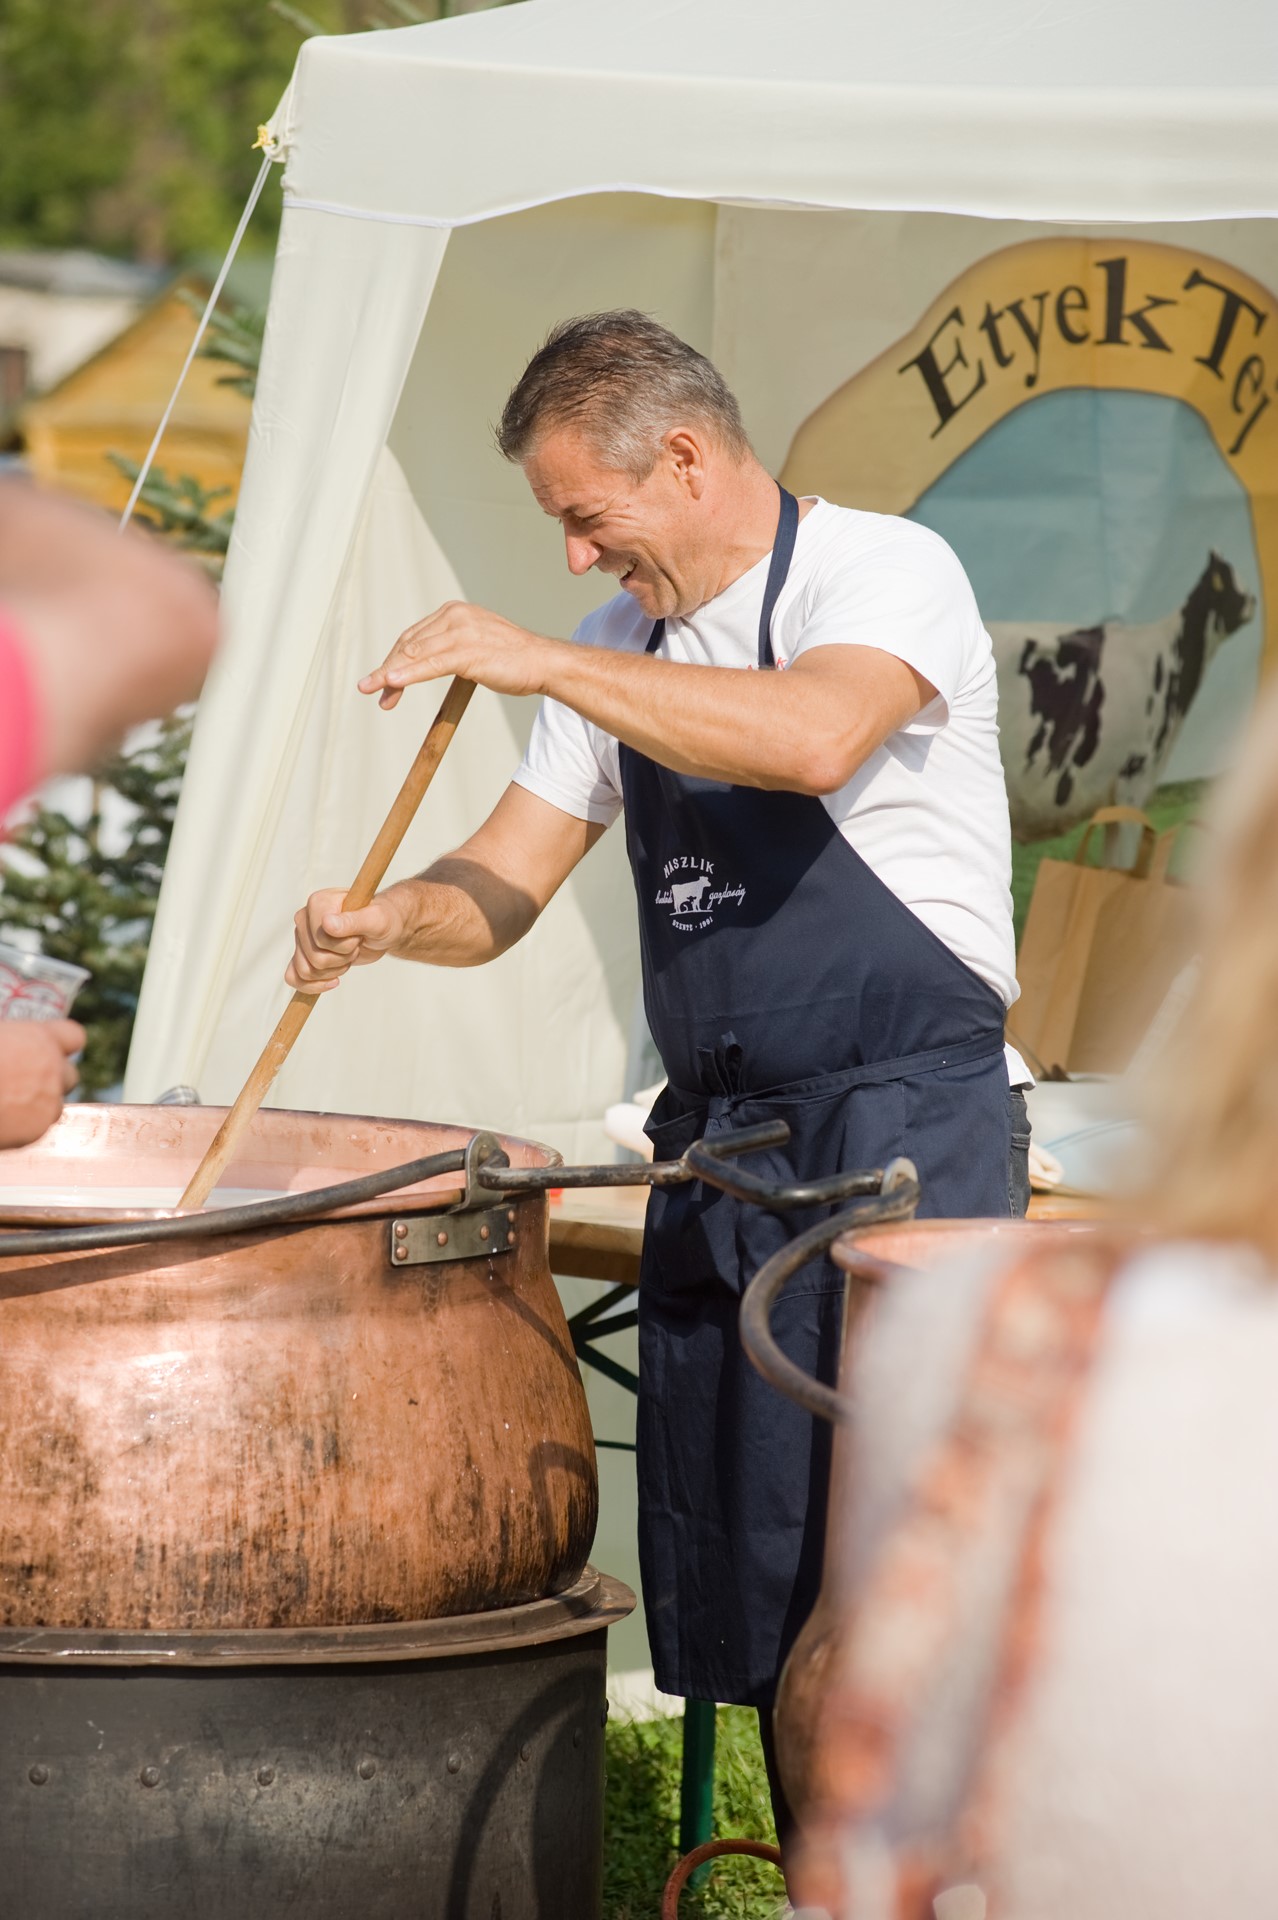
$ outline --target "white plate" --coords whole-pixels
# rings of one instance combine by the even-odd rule
[[[1059,1190],[1080,1194],[1111,1195],[1129,1185],[1147,1140],[1145,1129],[1135,1116],[1133,1092],[1124,1080],[1110,1076],[1091,1076],[1064,1082],[1040,1082],[1025,1091],[1034,1142],[1059,1160],[1064,1175]]]

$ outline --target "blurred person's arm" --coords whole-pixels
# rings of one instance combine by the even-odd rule
[[[166,714],[198,693],[217,639],[217,598],[203,570],[139,529],[119,534],[114,523],[99,511],[53,496],[22,480],[0,480],[0,617],[10,654],[18,653],[26,666],[34,732],[30,751],[36,779],[90,767],[137,722]]]
[[[64,1096],[77,1084],[78,1073],[69,1056],[84,1046],[86,1036],[83,1027],[71,1020],[11,1021],[0,1024],[0,1149],[23,1146],[39,1139],[56,1121],[62,1109]]]

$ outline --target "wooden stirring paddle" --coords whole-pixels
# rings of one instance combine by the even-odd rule
[[[355,911],[371,902],[441,761],[474,690],[473,682],[454,678],[399,793],[343,902],[343,911]],[[216,1186],[310,1014],[319,996],[297,990],[178,1202],[181,1209],[199,1209]]]

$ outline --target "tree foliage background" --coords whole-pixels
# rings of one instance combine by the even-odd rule
[[[286,85],[303,35],[399,26],[473,8],[469,0],[135,0],[0,0],[0,246],[85,247],[161,265],[225,248],[259,165],[251,147],[256,127],[270,116]],[[272,250],[279,196],[266,194],[245,245],[251,252]]]
[[[255,126],[270,115],[290,75],[299,40],[298,29],[265,6],[241,0],[82,0],[77,6],[50,5],[47,0],[0,0],[0,241],[8,245],[91,248],[158,264],[225,246],[258,165],[251,149]],[[329,28],[339,25],[331,0],[316,0]]]

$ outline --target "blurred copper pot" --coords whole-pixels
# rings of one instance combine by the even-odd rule
[[[848,1301],[837,1391],[810,1382],[803,1402],[828,1418],[845,1418],[850,1410],[847,1401],[863,1313],[873,1310],[873,1295],[909,1269],[927,1269],[967,1257],[993,1263],[1003,1258],[1046,1252],[1098,1234],[1098,1222],[1040,1223],[1003,1220],[931,1220],[873,1226],[858,1232],[844,1232],[829,1249],[832,1258],[848,1275]],[[824,1703],[828,1699],[834,1663],[847,1632],[846,1571],[852,1549],[849,1534],[851,1436],[845,1426],[835,1426],[823,1578],[817,1604],[795,1642],[782,1675],[775,1709],[778,1758],[790,1802],[800,1814],[812,1801]],[[777,1386],[801,1398],[798,1379],[783,1379],[778,1372]],[[751,1348],[757,1365],[768,1357]]]

